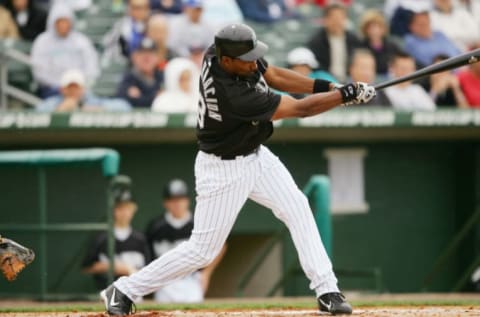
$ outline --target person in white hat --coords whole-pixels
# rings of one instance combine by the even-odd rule
[[[83,111],[127,111],[131,109],[131,106],[127,102],[122,99],[101,98],[87,92],[85,85],[86,85],[86,79],[84,74],[80,70],[74,69],[70,69],[63,73],[60,79],[60,94],[48,98],[36,106],[36,111],[47,112],[65,112],[82,110]]]

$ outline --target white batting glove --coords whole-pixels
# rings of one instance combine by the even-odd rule
[[[356,82],[357,90],[357,95],[353,102],[356,104],[364,103],[368,103],[370,101],[376,96],[376,92],[375,87],[372,86],[366,83],[360,82]]]

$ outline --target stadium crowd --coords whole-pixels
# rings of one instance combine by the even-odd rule
[[[408,74],[419,68],[480,47],[480,1],[470,0],[386,0],[382,8],[365,8],[357,19],[352,19],[351,10],[357,5],[355,0],[334,1],[330,0],[139,0],[108,0],[112,11],[124,13],[102,37],[100,47],[76,28],[76,15],[91,9],[93,0],[48,1],[14,0],[0,0],[0,38],[18,38],[32,43],[31,54],[32,72],[36,85],[35,93],[44,100],[35,107],[38,111],[71,111],[75,110],[96,111],[126,111],[139,108],[168,113],[196,112],[197,86],[203,52],[212,42],[216,30],[227,23],[239,22],[263,24],[275,29],[275,24],[288,19],[305,20],[304,12],[319,6],[318,28],[307,42],[285,54],[284,61],[291,69],[312,77],[326,79],[337,82],[360,81],[371,83]],[[418,83],[408,82],[385,89],[369,105],[383,106],[401,110],[432,110],[438,107],[480,107],[480,62],[454,71],[434,75]],[[124,63],[128,66],[116,89],[116,94],[111,96],[97,96],[90,92],[99,78],[103,61]]]

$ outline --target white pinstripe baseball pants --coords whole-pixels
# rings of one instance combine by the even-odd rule
[[[317,297],[325,293],[338,291],[336,278],[332,270],[332,266],[324,248],[307,199],[297,186],[289,172],[276,156],[272,154],[268,148],[262,146],[258,152],[244,157],[238,157],[234,160],[222,160],[218,157],[200,151],[197,156],[195,166],[197,201],[194,216],[194,228],[189,240],[157,259],[141,270],[127,277],[122,277],[113,284],[123,293],[133,300],[155,291],[169,283],[208,265],[221,250],[233,226],[239,212],[248,198],[271,209],[276,217],[283,221],[289,230],[298,253],[301,265],[306,275],[311,281],[310,288],[316,291]]]

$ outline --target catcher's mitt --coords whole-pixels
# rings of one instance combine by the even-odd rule
[[[22,270],[29,264],[33,261],[35,256],[33,251],[9,239],[3,238],[0,235],[0,268],[3,274],[8,281],[13,281]]]

